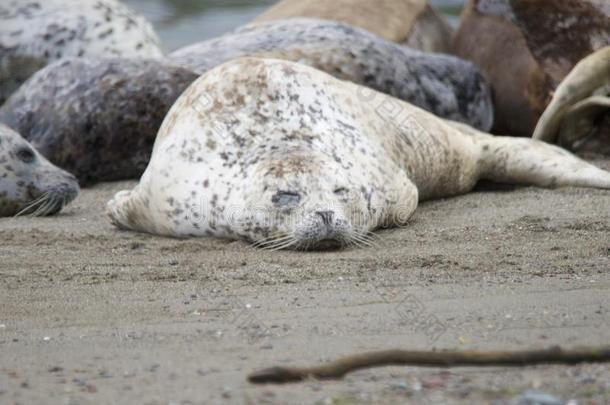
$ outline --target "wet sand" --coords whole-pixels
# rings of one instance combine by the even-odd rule
[[[116,231],[105,218],[104,204],[117,191],[135,183],[104,184],[84,191],[74,204],[57,217],[0,219],[0,403],[115,404],[315,403],[328,404],[377,403],[468,403],[510,399],[532,387],[566,400],[576,397],[584,403],[610,403],[610,365],[544,366],[521,369],[449,369],[398,367],[359,371],[338,382],[311,381],[289,386],[252,386],[245,377],[253,369],[282,364],[310,364],[359,351],[392,348],[417,349],[513,349],[606,344],[610,341],[610,192],[569,188],[555,191],[526,188],[498,191],[481,191],[455,198],[423,203],[407,228],[380,231],[378,248],[316,253],[268,252],[253,249],[245,243],[204,239],[183,241]],[[596,162],[610,170],[610,160]]]

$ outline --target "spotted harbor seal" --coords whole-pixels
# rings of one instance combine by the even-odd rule
[[[610,44],[610,2],[606,0],[542,0],[538,1],[518,0],[470,0],[464,9],[459,27],[454,39],[453,51],[456,55],[474,62],[488,79],[494,93],[495,119],[493,133],[531,137],[538,120],[550,101],[554,90],[576,64],[587,55]]]
[[[212,68],[232,59],[248,56],[281,59],[307,64],[342,79],[364,85],[415,104],[441,117],[456,120],[486,131],[490,129],[493,122],[493,110],[490,92],[486,82],[471,63],[446,55],[425,53],[403,47],[361,29],[341,23],[315,19],[300,18],[274,21],[255,26],[247,26],[225,36],[188,46],[169,54],[173,62],[203,74]]]
[[[534,133],[534,138],[553,143],[557,143],[569,149],[581,152],[593,152],[605,154],[610,156],[610,45],[598,51],[579,62],[557,89],[551,102],[538,123]]]
[[[159,58],[163,56],[160,46],[160,42],[149,23],[143,18],[133,13],[129,8],[115,0],[3,0],[0,5],[0,104],[28,78],[35,72],[51,62],[66,57],[120,57]]]
[[[319,249],[368,244],[370,232],[381,226],[404,225],[417,207],[418,201],[467,193],[481,179],[546,187],[571,186],[610,188],[610,173],[597,168],[555,146],[530,139],[498,137],[485,134],[463,124],[443,120],[412,105],[346,81],[342,81],[316,69],[286,61],[246,58],[229,62],[205,74],[186,90],[170,110],[157,136],[151,160],[139,183],[133,190],[119,192],[108,204],[108,213],[113,223],[120,228],[176,237],[208,236],[248,240],[263,248]]]
[[[0,107],[0,120],[21,133],[42,154],[55,164],[77,176],[83,187],[102,181],[109,181],[138,178],[143,172],[149,160],[156,134],[168,110],[181,93],[199,76],[195,73],[160,60],[126,59],[100,59],[68,58],[53,63],[35,74]]]
[[[77,196],[79,189],[76,179],[70,174],[54,166],[42,156],[24,139],[15,131],[0,123],[0,216],[26,215],[43,216],[57,213]]]
[[[255,24],[267,21],[297,17],[310,17],[336,21],[360,27],[389,40],[428,52],[448,52],[450,48],[451,37],[453,33],[451,27],[442,15],[429,5],[427,0],[378,0],[374,1],[364,0],[282,0],[254,20]]]

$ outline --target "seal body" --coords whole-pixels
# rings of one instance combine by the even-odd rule
[[[115,0],[3,0],[0,4],[0,81],[0,104],[30,76],[49,63],[65,57],[88,57],[157,58],[162,57],[160,42],[149,23],[142,17],[135,14],[127,7]]]
[[[202,74],[214,67],[235,58],[247,56],[281,59],[307,64],[342,79],[364,85],[415,104],[441,117],[459,121],[483,130],[490,130],[493,120],[493,111],[490,92],[485,81],[472,64],[451,56],[425,53],[403,47],[361,29],[341,23],[314,19],[301,18],[275,21],[242,28],[231,34],[180,49],[169,55],[172,61]]]
[[[309,17],[336,21],[359,27],[376,34],[388,40],[407,45],[416,49],[428,52],[449,52],[452,30],[446,20],[425,0],[379,0],[375,1],[359,0],[282,0],[254,20],[256,24],[272,20],[285,19],[299,17]]]
[[[168,110],[177,98],[198,76],[191,71],[156,60],[130,59],[97,59],[69,58],[55,62],[32,76],[0,109],[0,120],[18,131],[52,162],[77,176],[82,185],[89,185],[96,182],[138,178],[144,170],[149,160],[156,134]]]
[[[493,130],[496,133],[530,137],[541,115],[550,101],[554,90],[575,65],[587,55],[610,44],[610,3],[606,0],[542,0],[538,1],[518,0],[470,0],[464,10],[458,31],[455,36],[453,50],[456,55],[474,62],[485,75],[493,89],[495,110],[495,122]]]
[[[599,169],[554,146],[529,139],[496,137],[479,132],[463,124],[443,120],[412,105],[346,81],[341,81],[315,69],[286,61],[245,58],[227,63],[203,75],[175,103],[165,120],[156,139],[151,162],[134,190],[119,192],[107,206],[112,223],[121,228],[177,237],[210,236],[249,240],[262,247],[308,249],[367,244],[369,232],[379,227],[405,224],[414,212],[419,200],[450,196],[468,192],[479,179],[544,186],[578,186],[610,188],[610,173]]]
[[[551,102],[545,111],[537,125],[534,134],[534,138],[550,142],[555,142],[571,150],[598,153],[610,156],[610,45],[581,60],[559,86],[554,94]]]
[[[76,197],[80,189],[74,176],[54,166],[41,155],[24,139],[17,133],[5,125],[0,124],[0,216],[11,216],[19,214],[40,215],[50,215],[58,212]]]

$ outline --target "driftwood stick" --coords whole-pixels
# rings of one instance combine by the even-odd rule
[[[610,346],[600,347],[582,347],[570,349],[563,349],[557,345],[546,349],[538,350],[512,351],[414,351],[392,350],[364,353],[345,357],[323,365],[308,367],[274,367],[254,372],[248,376],[249,382],[258,384],[267,383],[285,383],[302,381],[309,378],[320,379],[340,379],[347,373],[366,368],[395,365],[441,367],[476,366],[482,367],[491,366],[525,366],[541,364],[566,364],[610,362]]]

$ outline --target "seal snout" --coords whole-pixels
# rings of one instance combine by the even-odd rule
[[[318,215],[322,220],[323,224],[327,226],[328,227],[332,226],[332,224],[334,213],[333,211],[316,211],[316,215]]]
[[[336,250],[345,246],[350,238],[349,236],[351,228],[348,221],[342,218],[341,214],[333,210],[326,209],[324,210],[316,210],[311,213],[297,227],[296,231],[299,241],[299,248],[305,250]]]
[[[56,214],[76,198],[80,190],[76,177],[69,173],[62,170],[58,173],[50,172],[44,175],[40,181],[40,186],[29,192],[30,200],[22,210],[16,215],[47,216]]]

